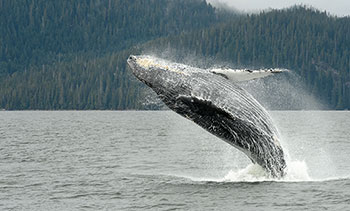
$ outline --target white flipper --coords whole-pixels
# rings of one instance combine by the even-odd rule
[[[278,73],[280,73],[286,71],[285,69],[262,69],[258,70],[242,69],[211,69],[210,72],[220,75],[232,81],[237,82],[246,81],[264,77]]]

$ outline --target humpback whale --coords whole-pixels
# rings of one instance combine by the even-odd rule
[[[156,57],[145,55],[135,56],[131,55],[128,59],[127,62],[134,76],[151,88],[165,104],[169,108],[184,117],[194,122],[212,134],[220,138],[244,153],[249,157],[251,161],[263,167],[270,176],[278,178],[285,176],[286,163],[284,153],[279,141],[279,134],[267,112],[250,94],[231,80],[242,81],[262,77],[280,72],[279,70],[262,70],[258,71],[246,70],[235,71],[215,69],[204,69],[193,67],[183,64],[170,62]]]

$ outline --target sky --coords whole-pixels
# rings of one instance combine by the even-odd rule
[[[246,12],[258,12],[258,11],[272,8],[273,9],[280,9],[292,6],[296,4],[299,5],[303,5],[312,6],[322,11],[326,11],[333,15],[340,17],[346,16],[350,16],[350,0],[207,0],[207,2],[213,3],[214,7],[216,2],[224,3],[239,10]]]

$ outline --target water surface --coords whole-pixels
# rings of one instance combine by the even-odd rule
[[[19,111],[13,112],[1,111],[0,119],[0,210],[182,210],[350,210],[350,112],[316,111],[287,111],[271,112],[283,138],[282,143],[289,155],[289,168],[287,177],[282,180],[272,180],[266,177],[259,167],[252,165],[244,154],[185,119],[170,111]]]

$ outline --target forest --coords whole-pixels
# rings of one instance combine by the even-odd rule
[[[126,58],[131,54],[138,54],[152,52],[162,56],[168,52],[175,52],[180,57],[190,56],[221,61],[240,67],[280,67],[290,69],[296,72],[306,85],[308,91],[325,103],[329,109],[350,109],[350,21],[348,17],[339,18],[309,7],[297,6],[282,10],[273,10],[256,14],[238,14],[229,10],[218,9],[202,0],[97,0],[75,1],[64,0],[58,1],[32,0],[0,0],[0,109],[13,110],[31,109],[36,110],[71,109],[75,110],[92,109],[145,109],[143,91],[145,87],[132,76],[126,65]]]

